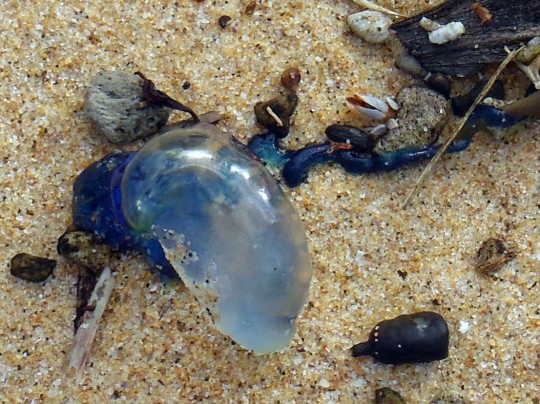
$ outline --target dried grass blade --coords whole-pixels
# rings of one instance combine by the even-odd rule
[[[480,93],[465,115],[463,116],[458,125],[450,135],[447,140],[428,164],[416,182],[414,187],[405,199],[403,206],[404,209],[410,204],[418,192],[418,190],[430,173],[434,165],[438,162],[449,146],[454,141],[461,130],[464,126],[476,107],[485,97],[501,73],[504,69],[525,46],[521,46],[521,47],[509,53],[500,65],[497,70],[486,84],[484,88]]]
[[[390,10],[386,8],[373,3],[371,1],[365,0],[352,0],[354,3],[365,8],[370,10],[377,11],[391,15],[400,17],[404,17],[405,16],[394,11]]]

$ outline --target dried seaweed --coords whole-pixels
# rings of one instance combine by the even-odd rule
[[[456,76],[467,76],[481,70],[488,64],[501,62],[508,56],[503,47],[514,49],[527,42],[534,37],[540,35],[540,0],[517,1],[513,0],[448,0],[441,5],[433,9],[393,24],[391,28],[396,32],[399,39],[408,50],[411,55],[415,57],[424,68],[433,73],[441,73]],[[457,40],[441,45],[434,44],[429,41],[427,33],[419,24],[423,16],[442,24],[459,21],[465,25],[465,33]],[[484,23],[475,10],[475,3],[490,11],[491,17],[489,23]]]

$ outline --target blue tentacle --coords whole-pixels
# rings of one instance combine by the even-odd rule
[[[396,170],[406,165],[422,161],[431,158],[437,153],[441,146],[440,144],[425,145],[417,147],[409,147],[380,153],[364,154],[345,148],[333,148],[330,142],[309,145],[295,151],[282,149],[275,135],[269,133],[262,135],[255,135],[248,144],[248,148],[258,157],[265,162],[281,169],[284,181],[290,187],[295,187],[304,182],[309,171],[316,166],[332,162],[336,162],[348,172],[355,174],[361,174]],[[524,120],[524,117],[512,116],[497,108],[482,104],[477,106],[470,118],[455,140],[446,151],[450,153],[463,151],[469,146],[475,133],[489,128],[504,129],[514,126]]]

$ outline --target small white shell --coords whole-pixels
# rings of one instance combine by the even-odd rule
[[[386,125],[384,124],[380,124],[376,126],[371,128],[370,128],[369,132],[372,137],[377,138],[384,136],[388,131],[388,129]]]
[[[443,44],[450,41],[455,40],[465,33],[465,28],[462,22],[451,22],[429,33],[428,35],[430,42],[437,44]]]
[[[386,126],[388,130],[394,130],[398,128],[399,126],[397,121],[395,118],[391,118],[386,122]]]
[[[349,15],[347,18],[348,25],[353,33],[368,42],[373,43],[382,43],[389,37],[390,33],[389,28],[392,22],[391,18],[381,12],[369,10],[366,10],[361,12]]]
[[[348,97],[347,100],[355,109],[365,116],[375,120],[380,120],[388,118],[389,106],[386,102],[376,97],[370,95],[360,94],[356,94],[351,97]]]
[[[396,111],[399,109],[399,105],[396,100],[392,97],[387,96],[386,98],[385,96],[385,100],[388,105],[392,110]]]

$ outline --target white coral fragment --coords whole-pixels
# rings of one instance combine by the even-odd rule
[[[465,28],[462,22],[451,22],[445,25],[441,25],[434,21],[428,19],[424,17],[420,22],[420,26],[430,32],[429,33],[428,36],[431,43],[439,44],[443,44],[457,39],[465,33]]]
[[[389,37],[390,33],[389,28],[392,22],[391,18],[381,12],[377,11],[366,10],[358,13],[352,14],[347,17],[347,22],[352,32],[364,40],[371,43],[382,43]]]

